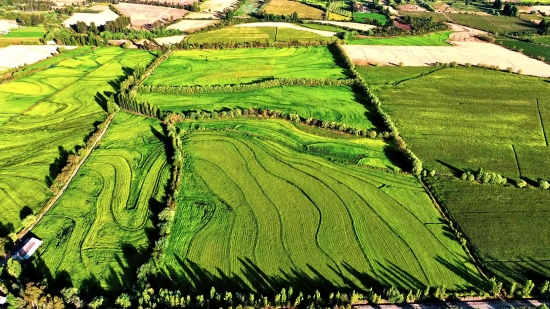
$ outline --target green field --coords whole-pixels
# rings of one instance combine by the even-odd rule
[[[440,32],[427,35],[415,36],[410,36],[390,38],[380,38],[364,37],[358,36],[352,39],[346,40],[346,44],[353,45],[377,45],[400,46],[451,46],[447,41],[451,32],[447,31],[448,32]]]
[[[345,70],[337,65],[328,49],[324,47],[302,47],[298,48],[258,49],[212,50],[186,51],[177,51],[172,54],[169,59],[160,65],[144,83],[146,85],[156,85],[177,86],[229,84],[248,83],[268,78],[327,78],[336,79],[345,78]]]
[[[549,45],[550,47],[550,36],[542,36],[534,38],[533,37],[533,41],[537,43],[542,44]]]
[[[335,122],[362,129],[375,128],[368,117],[374,117],[373,112],[357,101],[354,94],[349,87],[329,86],[310,87],[306,86],[284,86],[245,92],[212,93],[188,95],[150,93],[139,94],[137,98],[140,102],[146,101],[163,109],[176,112],[187,111],[218,111],[224,108],[258,108],[275,110],[290,113],[295,113],[302,117]]]
[[[541,57],[545,59],[550,61],[550,46],[545,46],[528,42],[526,42],[510,38],[500,37],[495,40],[495,44],[500,44],[506,47],[517,51],[521,50],[522,53],[528,56],[539,59]]]
[[[66,271],[75,286],[91,292],[96,288],[95,283],[108,290],[119,290],[134,280],[136,269],[147,260],[149,249],[152,245],[148,237],[154,227],[151,221],[151,212],[161,210],[165,187],[169,177],[169,170],[166,160],[165,145],[152,131],[163,132],[158,122],[142,117],[125,114],[118,114],[102,140],[99,148],[94,150],[61,198],[32,232],[46,241],[40,248],[40,256],[54,278]]]
[[[384,26],[387,21],[387,20],[386,16],[378,13],[364,13],[354,12],[353,15],[353,21],[355,22],[364,23],[366,19],[374,19],[378,20]]]
[[[258,0],[245,0],[235,13],[238,16],[243,16],[248,15],[257,11],[261,5],[260,1]]]
[[[263,122],[257,121],[252,128],[248,123],[235,125],[231,131],[193,131],[185,136],[186,165],[184,170],[183,191],[178,202],[176,220],[163,261],[172,286],[185,286],[185,282],[194,282],[194,288],[210,289],[201,279],[206,274],[230,278],[248,288],[272,292],[291,285],[295,290],[310,291],[317,288],[330,290],[334,287],[362,290],[380,283],[405,288],[422,288],[426,285],[444,285],[449,289],[460,290],[480,283],[478,273],[465,255],[457,241],[449,236],[439,214],[420,185],[413,177],[350,165],[341,164],[299,151],[280,143],[271,137],[281,135],[281,131],[269,133],[273,129],[261,128]]]
[[[110,83],[125,75],[125,71],[138,65],[145,65],[153,58],[149,53],[142,51],[128,51],[118,48],[101,48],[85,55],[65,60],[51,68],[0,86],[1,96],[0,106],[5,116],[0,127],[0,198],[3,202],[0,222],[13,225],[14,231],[21,228],[20,211],[28,206],[35,214],[51,195],[49,188],[49,178],[57,168],[55,163],[63,153],[74,151],[75,147],[82,147],[86,136],[95,129],[93,124],[104,119],[106,114],[99,103],[106,93],[116,91]]]
[[[200,33],[190,35],[186,41],[188,44],[198,44],[219,42],[232,43],[242,43],[259,41],[263,43],[267,41],[272,42],[287,42],[292,40],[311,41],[330,41],[331,38],[322,36],[315,33],[295,29],[274,27],[239,27],[233,26],[226,28]]]
[[[550,217],[547,202],[550,197],[550,192],[534,189],[518,189],[511,187],[473,184],[466,181],[445,178],[437,180],[431,180],[435,190],[443,201],[453,217],[466,234],[476,252],[482,257],[485,264],[492,272],[500,276],[502,280],[514,280],[519,283],[523,283],[527,278],[537,282],[543,277],[548,278],[550,266],[548,248],[550,244],[550,230],[546,224]]]
[[[363,79],[370,85],[377,85],[389,83],[394,83],[398,82],[431,72],[438,70],[432,67],[410,67],[388,66],[377,67],[375,66],[357,66],[356,69]]]
[[[334,13],[343,16],[352,18],[352,12],[350,9],[350,5],[345,1],[334,1],[329,4],[328,9],[329,13]]]
[[[375,91],[381,100],[385,110],[389,113],[412,150],[423,160],[426,167],[444,173],[455,172],[461,174],[456,170],[470,169],[477,170],[479,167],[514,178],[521,176],[530,178],[539,177],[542,171],[535,175],[518,167],[514,146],[522,146],[523,156],[518,165],[535,164],[535,162],[522,162],[531,157],[528,153],[529,148],[537,149],[542,146],[547,147],[548,132],[544,129],[550,127],[550,102],[547,98],[550,85],[542,79],[477,68],[450,68],[440,70],[420,78],[408,80],[397,85],[383,85],[375,87]],[[371,80],[375,78],[377,67],[370,67]],[[544,157],[537,160],[547,162],[548,158]],[[382,70],[381,76],[386,76],[385,68]],[[550,177],[547,169],[544,174]]]
[[[536,29],[532,24],[527,21],[515,17],[503,16],[486,15],[464,14],[450,14],[449,17],[459,24],[485,31],[502,34],[526,31],[535,31]]]
[[[433,18],[434,21],[448,22],[448,19],[445,14],[440,13],[428,12],[419,12],[403,11],[399,11],[400,16],[408,16],[426,18]]]
[[[20,28],[17,28],[13,29],[7,34],[0,36],[0,38],[42,38],[46,33],[46,31],[44,27],[24,27]]]

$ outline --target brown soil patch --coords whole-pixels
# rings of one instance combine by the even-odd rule
[[[296,1],[284,0],[271,0],[263,9],[268,13],[278,15],[288,15],[292,14],[297,11],[299,18],[318,19],[323,19],[324,12],[319,9],[311,7],[302,3]]]
[[[407,24],[402,23],[396,20],[395,19],[394,24],[395,26],[404,30],[409,31],[411,30],[411,26]]]
[[[402,11],[419,12],[427,12],[427,10],[417,5],[411,4],[407,4],[399,6],[399,9]]]
[[[155,6],[151,5],[136,4],[124,3],[119,3],[116,7],[123,15],[130,16],[133,27],[141,27],[148,24],[151,24],[156,21],[168,21],[181,18],[188,14],[188,10]]]

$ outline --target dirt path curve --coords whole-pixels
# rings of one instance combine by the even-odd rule
[[[353,306],[357,309],[437,309],[444,308],[483,309],[501,309],[514,308],[537,307],[544,303],[549,306],[550,301],[546,300],[509,300],[505,301],[495,300],[489,301],[465,301],[447,302],[419,304],[382,305],[369,305]]]
[[[117,112],[113,113],[114,114],[109,115],[105,123],[105,127],[94,142],[90,149],[85,155],[79,162],[73,172],[72,172],[64,186],[62,187],[56,195],[52,196],[48,202],[42,208],[37,215],[36,221],[32,225],[27,228],[20,231],[17,235],[19,240],[25,237],[25,235],[33,229],[41,220],[46,213],[52,208],[68,187],[71,182],[96,146],[102,139],[104,135],[107,131],[109,127]]]

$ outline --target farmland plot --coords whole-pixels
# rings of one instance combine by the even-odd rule
[[[151,245],[147,233],[154,228],[150,218],[152,211],[158,211],[164,197],[164,189],[169,177],[169,169],[167,164],[164,144],[154,133],[160,134],[162,130],[158,122],[142,117],[120,113],[115,119],[101,142],[101,147],[94,150],[64,194],[33,231],[44,243],[40,249],[42,259],[54,277],[67,271],[76,287],[92,290],[94,286],[89,286],[82,281],[92,278],[97,279],[103,289],[116,290],[134,280],[136,270],[148,257],[146,253]]]
[[[357,36],[351,39],[346,40],[346,44],[353,45],[377,45],[400,46],[451,46],[448,42],[451,32],[441,32],[432,34],[417,36],[402,37],[390,38],[377,38],[365,37]]]
[[[94,123],[102,120],[106,115],[98,102],[102,102],[107,92],[115,92],[111,83],[124,76],[127,70],[140,65],[144,66],[153,58],[149,53],[141,51],[127,51],[117,48],[101,48],[85,55],[66,60],[55,67],[17,81],[11,89],[12,82],[3,86],[2,91],[11,93],[10,101],[2,101],[1,105],[10,107],[15,115],[0,126],[0,198],[3,202],[3,211],[0,215],[0,222],[13,224],[13,229],[21,229],[20,210],[28,206],[35,214],[51,194],[48,188],[52,177],[63,164],[67,154],[84,144],[84,139],[94,128]],[[22,97],[25,103],[25,108],[20,107],[17,100],[24,89],[29,89],[27,97]],[[42,100],[37,104],[31,105],[35,99]]]
[[[463,25],[477,29],[492,32],[503,34],[526,31],[536,31],[535,27],[529,22],[516,17],[487,15],[471,14],[450,14],[449,17],[457,23]]]
[[[462,180],[442,178],[430,181],[437,193],[443,201],[453,217],[464,231],[474,248],[483,259],[488,268],[506,281],[512,280],[521,283],[528,279],[535,281],[544,278],[548,278],[548,270],[550,266],[548,250],[550,235],[550,229],[546,223],[550,218],[550,212],[547,202],[550,196],[550,192],[536,189],[520,189],[509,187],[473,184]]]
[[[179,19],[187,15],[189,11],[182,9],[170,8],[151,5],[140,4],[124,3],[120,3],[115,6],[122,14],[126,16],[130,16],[131,20],[132,26],[137,27],[143,26],[147,24],[151,24],[156,21],[163,20]]]
[[[302,19],[323,19],[324,12],[321,10],[296,1],[284,0],[272,0],[263,8],[268,14],[283,15],[290,15],[297,11],[298,17]]]
[[[42,45],[15,45],[1,48],[0,49],[0,67],[15,68],[28,64],[32,64],[36,62],[47,58],[57,53],[57,48],[61,46],[51,45],[46,46]],[[62,46],[67,49],[72,49],[77,47],[66,46]]]
[[[183,31],[190,32],[213,25],[219,22],[220,21],[212,20],[182,20],[178,22],[167,27],[167,29],[175,29]]]
[[[100,26],[105,25],[108,21],[112,21],[116,20],[119,16],[115,13],[109,9],[110,10],[105,10],[100,13],[76,13],[63,22],[64,27],[70,27],[71,25],[75,25],[80,21],[85,23],[89,26],[93,21],[96,26]]]
[[[246,92],[227,92],[187,95],[150,93],[139,94],[137,98],[140,102],[146,101],[162,109],[176,112],[187,111],[219,111],[225,108],[258,108],[275,110],[290,113],[295,113],[304,118],[309,118],[346,124],[351,127],[363,129],[375,128],[370,119],[374,117],[373,112],[369,110],[362,104],[356,101],[355,96],[350,87],[328,86],[309,87],[305,86],[283,86],[263,89]]]
[[[202,285],[193,272],[198,269],[223,278],[237,278],[247,287],[277,290],[289,284],[299,291],[309,291],[318,287],[329,290],[333,287],[352,287],[362,289],[379,284],[392,285],[402,288],[419,288],[425,285],[443,285],[456,290],[479,283],[479,275],[456,241],[448,237],[440,218],[428,197],[413,177],[334,163],[321,158],[295,151],[271,140],[234,132],[199,132],[186,135],[186,167],[184,173],[184,194],[178,202],[176,218],[163,263],[175,286],[183,286],[188,279],[196,288],[211,289]],[[277,284],[278,278],[284,278],[283,282]],[[463,276],[472,278],[467,282]]]
[[[476,68],[451,68],[437,71],[422,77],[406,81],[394,86],[376,86],[375,91],[381,100],[385,110],[388,112],[413,151],[424,161],[426,167],[445,172],[482,167],[486,170],[501,173],[508,177],[532,177],[527,172],[518,170],[514,146],[547,146],[545,131],[549,120],[546,99],[550,86],[541,79]],[[370,74],[375,74],[377,68],[371,68]]]
[[[247,83],[268,78],[345,78],[344,70],[335,63],[332,55],[326,47],[302,47],[300,48],[261,49],[212,50],[188,51],[177,51],[172,53],[168,60],[161,64],[143,84],[148,85],[154,85],[177,86],[229,84]]]

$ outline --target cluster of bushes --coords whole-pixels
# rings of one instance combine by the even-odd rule
[[[160,86],[154,85],[140,86],[139,91],[149,93],[149,92],[171,94],[200,94],[218,92],[244,92],[276,87],[293,85],[291,86],[349,86],[353,84],[353,80],[349,79],[332,80],[330,79],[311,79],[289,78],[280,78],[257,82],[246,84],[224,85],[189,86]]]
[[[416,1],[419,6],[424,8],[429,11],[434,12],[435,12],[435,10],[431,5],[431,4],[423,0],[416,0]]]
[[[470,181],[470,182],[477,181],[481,183],[486,183],[490,184],[503,185],[507,184],[508,182],[507,178],[500,175],[500,174],[485,172],[481,167],[475,174],[470,171],[467,171],[462,174],[460,178],[463,180]]]
[[[56,5],[57,4],[51,1],[37,0],[20,0],[16,2],[18,3],[13,3],[13,1],[10,1],[13,6],[11,7],[14,9],[20,11],[26,11],[30,12],[35,11],[48,11],[55,7]]]
[[[443,22],[436,21],[431,17],[427,18],[411,16],[406,16],[401,16],[398,21],[402,23],[408,24],[411,26],[411,30],[405,30],[399,27],[395,27],[392,19],[389,19],[388,21],[384,26],[372,29],[365,32],[359,32],[365,35],[381,37],[399,36],[410,35],[419,35],[433,32],[449,30],[449,26]]]

